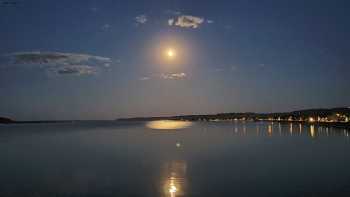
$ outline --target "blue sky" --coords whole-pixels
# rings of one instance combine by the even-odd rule
[[[272,1],[245,1],[241,0],[213,1],[90,1],[20,1],[10,0],[16,4],[0,3],[0,44],[0,116],[7,116],[20,120],[65,119],[112,119],[120,117],[255,111],[260,112],[288,111],[305,108],[349,106],[350,41],[348,37],[350,30],[348,8],[350,3],[344,0]],[[164,52],[170,48],[176,52],[176,57],[172,59],[167,58]]]

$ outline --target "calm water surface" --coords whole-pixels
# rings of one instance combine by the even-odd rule
[[[350,138],[347,130],[306,125],[252,122],[195,123],[191,125],[186,123],[179,127],[171,123],[169,129],[164,128],[163,123],[128,122],[103,121],[54,124],[38,124],[0,125],[0,196],[154,196],[270,196],[350,196]]]

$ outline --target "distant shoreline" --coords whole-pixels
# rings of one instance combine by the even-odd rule
[[[328,127],[335,127],[339,128],[350,129],[350,108],[331,108],[327,109],[325,108],[323,109],[309,109],[289,112],[273,113],[255,113],[251,112],[243,113],[223,113],[217,114],[195,115],[164,116],[162,117],[144,117],[122,118],[116,120],[119,121],[143,121],[166,120],[196,121],[214,122],[233,121],[251,121],[255,122],[259,121],[268,122],[291,123],[296,123],[316,125]],[[86,120],[52,120],[30,121],[16,121],[8,118],[0,117],[0,124],[31,124],[54,123],[68,123],[83,122]],[[98,121],[96,120],[89,120],[92,121]]]
[[[10,120],[12,121],[1,122],[0,120],[0,124],[35,124],[52,123],[73,123],[77,122],[92,121],[99,121],[97,120],[46,120],[30,121],[20,121]]]
[[[251,112],[243,113],[222,113],[218,114],[196,115],[167,116],[161,117],[145,117],[123,118],[116,120],[123,121],[143,121],[166,120],[172,120],[195,121],[215,122],[230,121],[260,121],[269,122],[292,123],[297,123],[317,125],[329,127],[334,127],[341,128],[350,129],[350,108],[330,108],[328,109],[325,108],[321,109],[309,109],[289,112],[273,113],[255,113]]]
[[[350,122],[315,122],[309,123],[311,122],[293,121],[288,121],[268,120],[235,120],[231,121],[225,120],[207,121],[197,120],[183,120],[177,119],[167,118],[163,117],[165,118],[159,118],[155,119],[151,118],[136,119],[130,118],[132,119],[119,119],[115,121],[121,121],[140,122],[155,121],[160,120],[164,120],[183,121],[204,122],[215,122],[219,123],[230,122],[267,122],[274,123],[291,124],[295,124],[312,125],[317,126],[330,127],[342,129],[346,129],[350,130]]]

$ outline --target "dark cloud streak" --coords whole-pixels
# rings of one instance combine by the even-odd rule
[[[110,58],[85,54],[70,53],[52,52],[19,52],[6,55],[5,56],[9,57],[11,63],[18,66],[27,65],[40,65],[40,67],[48,70],[60,75],[70,74],[81,75],[89,75],[96,74],[99,69],[102,68],[109,67],[112,62]]]

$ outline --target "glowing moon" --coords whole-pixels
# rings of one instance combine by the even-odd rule
[[[166,56],[170,59],[171,59],[175,58],[176,54],[175,50],[170,48],[166,50]]]

